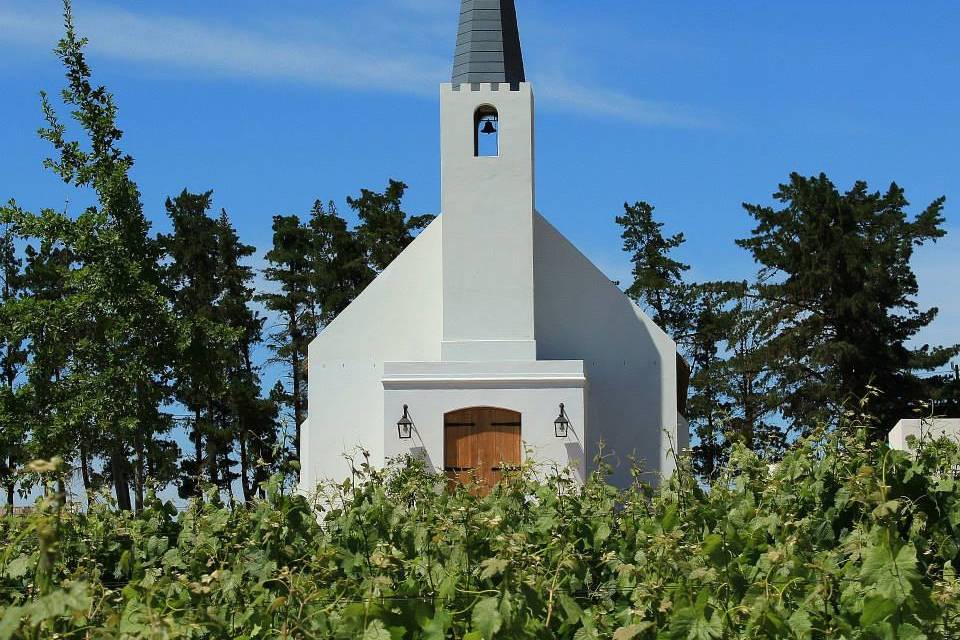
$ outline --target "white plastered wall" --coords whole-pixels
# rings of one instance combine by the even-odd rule
[[[585,479],[584,443],[589,436],[585,429],[586,394],[587,382],[581,361],[495,362],[389,363],[385,364],[383,434],[387,459],[409,455],[425,460],[432,471],[442,472],[444,465],[443,415],[451,411],[471,407],[497,407],[519,412],[521,416],[521,435],[524,457],[528,456],[546,469],[571,467],[580,479]],[[408,405],[411,417],[416,425],[412,439],[400,439],[396,423],[402,414],[404,405]],[[571,425],[566,438],[556,438],[554,426],[562,402]]]
[[[612,482],[622,486],[630,481],[631,459],[640,460],[649,473],[643,479],[656,482],[661,474],[671,474],[675,467],[672,448],[678,452],[688,446],[686,428],[678,428],[676,344],[599,270],[538,213],[535,217],[535,252],[536,329],[538,360],[583,360],[589,385],[587,405],[587,461],[591,469],[601,438],[613,468]]]
[[[535,360],[533,273],[534,154],[533,135],[533,95],[530,85],[523,83],[514,91],[507,84],[441,85],[441,203],[443,214],[444,282],[443,361],[478,361]],[[474,117],[477,109],[488,105],[498,109],[499,155],[494,157],[476,157],[474,151]]]
[[[301,490],[311,492],[321,480],[349,477],[349,468],[343,454],[362,448],[369,451],[374,461],[382,461],[385,455],[382,425],[384,411],[382,382],[384,361],[402,361],[439,360],[442,316],[441,219],[437,217],[373,283],[309,345],[309,418],[301,435]]]
[[[935,418],[927,419],[904,419],[899,421],[890,431],[888,435],[889,444],[891,448],[905,451],[911,450],[906,438],[913,436],[918,440],[929,439],[938,439],[944,437],[950,438],[960,443],[960,419]]]

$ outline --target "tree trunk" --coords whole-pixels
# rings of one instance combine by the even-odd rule
[[[217,460],[218,450],[218,439],[213,437],[217,430],[214,424],[214,414],[213,407],[208,404],[207,411],[211,427],[211,435],[207,440],[207,462],[209,481],[215,486],[219,486],[218,459]]]
[[[143,511],[144,501],[144,475],[143,473],[144,467],[142,447],[138,445],[137,451],[135,455],[134,478],[134,483],[135,491],[134,495],[135,501],[135,512],[139,514]]]
[[[89,455],[86,448],[86,446],[81,440],[80,449],[80,467],[82,480],[85,493],[89,493],[92,489],[92,483],[89,466]]]
[[[198,407],[194,412],[194,431],[195,453],[195,482],[194,493],[198,498],[202,498],[203,494],[202,489],[203,449],[200,411]]]
[[[244,501],[249,503],[253,498],[253,489],[250,485],[250,480],[248,476],[249,472],[249,464],[247,446],[247,431],[242,429],[238,435],[240,464],[241,467],[240,474],[241,485]]]
[[[293,397],[293,403],[295,423],[295,451],[296,459],[300,460],[301,435],[300,430],[304,418],[303,413],[302,398],[301,394],[302,390],[302,378],[300,344],[301,333],[295,319],[291,319],[291,335],[292,345],[291,354]]]
[[[226,487],[228,495],[229,503],[231,510],[235,510],[236,502],[235,496],[233,490],[232,482],[226,483]]]
[[[14,505],[15,489],[15,484],[14,474],[15,462],[14,455],[11,453],[8,458],[8,476],[6,484],[6,503],[8,507],[8,513],[11,513]]]
[[[111,459],[111,464],[112,478],[118,506],[121,510],[130,511],[132,507],[131,501],[130,490],[127,475],[127,468],[128,462],[119,447],[115,447]]]

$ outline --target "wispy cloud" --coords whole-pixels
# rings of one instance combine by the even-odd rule
[[[568,110],[594,116],[608,117],[650,126],[666,126],[684,128],[715,128],[720,124],[713,118],[698,113],[686,106],[657,101],[639,99],[619,92],[601,87],[593,87],[558,78],[546,78],[538,83],[538,97],[557,104]]]
[[[388,0],[389,13],[362,1],[351,3],[337,13],[326,14],[322,23],[315,17],[307,20],[275,14],[255,25],[224,24],[197,18],[129,11],[87,3],[75,9],[78,29],[90,39],[90,51],[116,59],[159,67],[173,67],[217,76],[283,82],[355,90],[374,90],[425,96],[435,96],[437,82],[447,77],[455,16],[450,13],[450,0]],[[587,86],[567,81],[562,74],[540,69],[530,71],[543,107],[651,126],[694,128],[713,126],[711,121],[688,107],[634,97],[599,86]],[[49,50],[60,34],[57,2],[15,3],[0,8],[0,43]],[[439,34],[449,35],[450,47],[436,45]]]

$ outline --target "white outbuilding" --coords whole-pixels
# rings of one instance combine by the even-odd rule
[[[960,419],[953,418],[929,417],[917,419],[902,419],[891,429],[888,435],[888,441],[891,448],[906,451],[914,450],[908,439],[912,437],[916,438],[915,444],[942,438],[947,438],[960,443]]]
[[[345,456],[363,448],[378,465],[403,454],[421,457],[431,469],[461,478],[471,474],[493,483],[504,469],[531,455],[537,462],[570,468],[585,479],[602,444],[616,484],[628,484],[632,464],[641,464],[652,482],[673,470],[675,456],[688,446],[688,427],[682,415],[687,373],[672,340],[535,209],[534,94],[525,77],[513,0],[463,0],[452,81],[441,85],[441,215],[334,321],[310,344],[308,418],[301,428],[301,490],[310,491],[322,480],[347,478],[350,468]]]

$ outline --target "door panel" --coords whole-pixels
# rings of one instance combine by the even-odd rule
[[[452,483],[467,484],[476,481],[476,491],[485,495],[502,477],[505,469],[520,465],[521,453],[521,417],[519,413],[509,410],[486,407],[475,407],[451,412],[445,415],[445,443],[444,460],[446,472]]]

